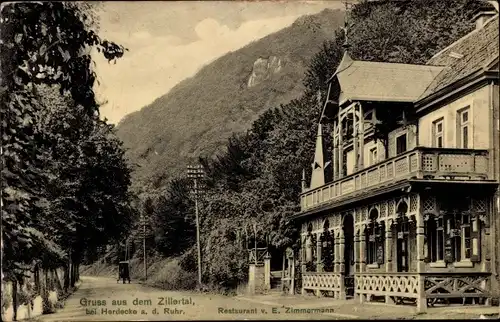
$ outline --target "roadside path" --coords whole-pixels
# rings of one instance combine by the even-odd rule
[[[270,320],[304,320],[387,319],[477,319],[483,314],[499,313],[499,307],[453,307],[429,308],[427,314],[416,314],[415,307],[407,306],[393,306],[382,304],[360,304],[353,300],[336,300],[329,298],[319,298],[312,296],[286,296],[276,293],[265,295],[231,297],[182,291],[167,291],[142,285],[137,283],[126,284],[118,283],[113,278],[95,277],[82,277],[82,282],[78,290],[66,300],[64,308],[53,314],[40,316],[34,319],[41,322],[70,321],[93,321],[168,320]]]

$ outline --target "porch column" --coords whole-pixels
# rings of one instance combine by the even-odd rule
[[[322,270],[321,251],[321,240],[320,242],[321,233],[316,233],[316,243],[317,251],[316,268],[316,272],[320,272],[324,271]],[[321,297],[322,296],[321,291],[322,290],[315,290],[315,295],[319,297]]]
[[[364,167],[364,143],[365,139],[364,128],[365,128],[364,123],[364,113],[363,108],[361,103],[359,103],[358,102],[360,119],[358,124],[359,128],[358,133],[359,137],[359,156],[358,169],[363,169]]]
[[[321,249],[322,251],[322,243],[320,239],[321,237],[321,233],[317,233],[316,236],[317,257],[316,271],[318,272],[322,272],[323,271],[322,258]]]
[[[427,303],[425,291],[425,276],[420,273],[425,273],[425,258],[424,249],[425,245],[424,243],[425,239],[424,230],[424,220],[422,210],[416,215],[416,253],[418,281],[418,287],[417,310],[419,312],[427,312]]]
[[[360,225],[356,225],[355,227],[354,236],[354,259],[355,263],[354,268],[354,299],[358,299],[359,296],[360,295],[356,294],[356,285],[358,281],[359,276],[358,275],[360,272],[361,263],[360,248],[361,243],[360,242]]]
[[[392,251],[393,247],[392,230],[393,220],[388,218],[385,222],[385,252],[386,272],[391,272],[392,270]]]
[[[393,245],[392,232],[392,219],[388,218],[390,219],[386,219],[385,224],[385,248],[384,252],[385,258],[385,268],[386,272],[392,272],[392,249]],[[391,296],[386,295],[385,298],[385,303],[390,304],[394,304],[394,302]]]
[[[481,236],[481,231],[484,231],[484,237],[481,237],[479,240],[480,245],[478,246],[480,250],[480,254],[484,254],[484,260],[482,261],[482,265],[481,270],[484,272],[492,272],[491,257],[493,249],[491,245],[491,240],[492,236],[491,234],[489,220],[486,219],[485,221],[478,220],[476,224],[478,225],[479,232],[479,236]],[[490,278],[486,283],[486,289],[490,290],[490,296],[486,300],[486,305],[491,305],[493,292],[491,292],[495,286],[494,282],[495,276],[492,274]],[[482,230],[483,224],[484,226],[484,230]],[[494,241],[495,244],[498,241]]]
[[[362,275],[366,270],[365,249],[366,245],[365,244],[365,233],[366,225],[364,224],[360,226],[359,242],[360,250],[359,267],[359,271]],[[359,298],[359,303],[361,303],[365,302],[365,296],[364,294],[360,294],[358,300]],[[359,280],[360,280],[364,279],[360,275]]]
[[[337,235],[337,230],[333,230],[332,232],[334,235],[334,246],[333,244],[334,250],[334,273],[338,273],[340,272],[340,268],[339,263],[340,263],[339,258],[339,238]]]
[[[341,227],[339,235],[339,258],[340,264],[339,264],[341,276],[340,290],[340,294],[339,295],[340,299],[346,299],[346,294],[344,278],[345,280],[345,260],[344,256],[345,246],[345,240],[344,231],[342,227]]]
[[[359,226],[355,226],[354,245],[353,244],[354,250],[354,257],[355,265],[354,269],[355,273],[359,273],[360,271],[361,262],[360,253],[360,241]]]
[[[306,292],[304,288],[304,274],[305,274],[307,270],[306,269],[306,244],[307,237],[301,236],[301,240],[303,240],[303,243],[301,243],[302,249],[301,264],[300,269],[301,275],[301,294],[305,296]]]

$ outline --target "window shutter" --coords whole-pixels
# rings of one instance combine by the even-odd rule
[[[384,250],[382,245],[378,245],[377,250],[377,252],[376,256],[377,256],[376,260],[379,265],[382,265],[384,262]]]
[[[444,253],[444,260],[446,263],[450,263],[454,262],[455,258],[454,257],[452,245],[452,239],[450,235],[450,233],[449,233],[444,236],[446,236]]]
[[[431,236],[429,236],[428,221],[427,219],[424,223],[424,261],[425,263],[429,263],[430,261],[430,245],[429,240]]]
[[[474,262],[480,262],[481,258],[480,257],[481,245],[480,241],[481,221],[480,222],[479,217],[476,213],[471,219],[472,219],[471,224],[471,261]]]
[[[446,218],[445,223],[445,238],[444,257],[444,261],[447,263],[451,263],[455,261],[454,255],[452,249],[452,237],[451,220],[450,218]]]

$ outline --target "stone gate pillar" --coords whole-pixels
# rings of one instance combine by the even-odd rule
[[[264,279],[265,281],[264,274],[265,276],[264,269],[264,264],[259,264],[251,263],[253,264],[249,264],[248,287],[248,293],[251,294],[256,294],[263,293],[265,286]]]
[[[268,254],[266,254],[264,258],[264,290],[270,290],[271,286],[271,269],[270,264],[271,256]]]

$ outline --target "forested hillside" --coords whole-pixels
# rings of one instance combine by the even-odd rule
[[[264,111],[271,107],[286,103],[300,96],[304,89],[301,81],[311,58],[319,49],[324,41],[332,38],[334,30],[343,23],[343,11],[335,10],[325,10],[318,14],[299,18],[293,25],[225,55],[204,67],[194,76],[181,82],[169,92],[141,110],[125,117],[118,126],[118,134],[128,149],[127,155],[133,164],[140,166],[133,172],[134,185],[141,190],[148,190],[164,185],[175,176],[184,175],[186,164],[201,155],[210,155],[221,149],[231,133],[247,130],[255,119]]]
[[[290,246],[297,240],[295,227],[286,220],[286,215],[298,210],[302,168],[309,172],[313,155],[317,121],[320,113],[320,103],[325,96],[326,81],[333,73],[343,54],[344,33],[337,28],[330,31],[331,37],[308,63],[303,82],[304,90],[301,96],[289,103],[271,108],[256,119],[249,130],[231,137],[224,153],[201,160],[207,174],[206,187],[201,204],[202,253],[204,281],[209,284],[232,288],[246,279],[248,254],[246,250],[248,240],[257,230],[257,238],[262,242],[279,249]],[[353,8],[349,22],[354,26],[347,30],[351,56],[355,59],[409,63],[424,63],[434,54],[473,29],[474,25],[471,19],[480,2],[467,0],[415,0],[403,1],[362,2]],[[196,254],[192,247],[194,240],[193,230],[192,203],[186,188],[187,181],[176,181],[168,187],[168,194],[152,195],[148,198],[149,207],[143,208],[143,213],[148,216],[154,224],[155,238],[149,241],[151,247],[166,256],[172,256],[184,253],[181,269],[194,270]],[[151,109],[144,109],[151,119],[161,117]],[[182,250],[172,242],[181,237],[185,246]],[[220,99],[232,100],[234,92],[227,92]],[[170,137],[164,136],[163,139],[167,145]],[[203,81],[199,86],[208,86]]]

